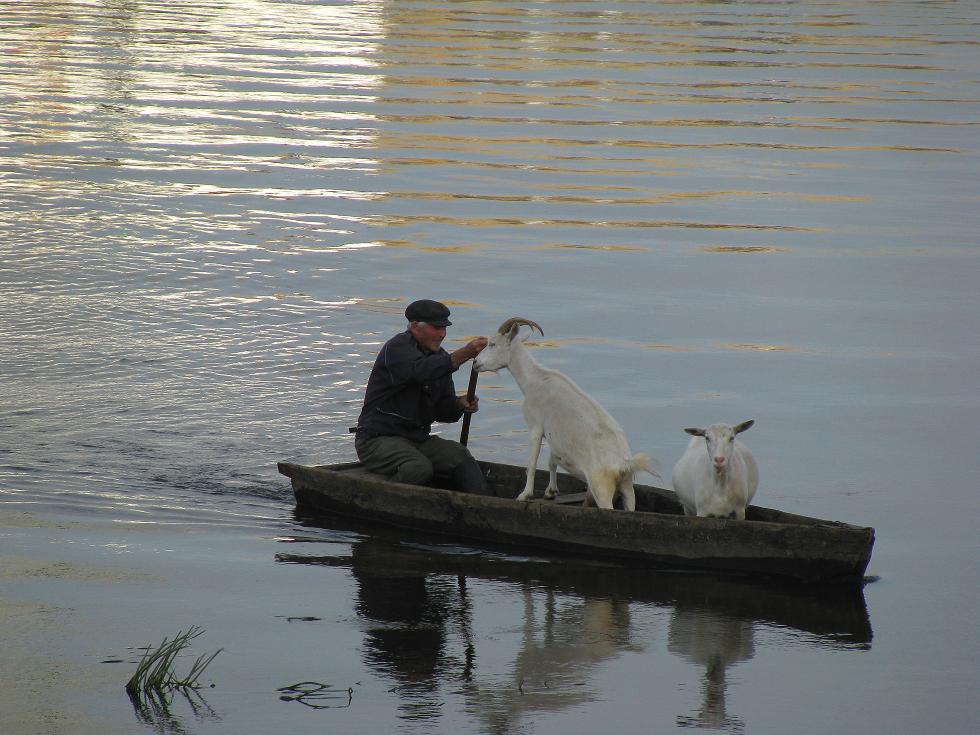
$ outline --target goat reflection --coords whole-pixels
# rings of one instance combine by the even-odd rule
[[[520,718],[532,712],[554,711],[594,700],[598,694],[586,685],[590,676],[603,662],[614,659],[624,652],[642,650],[631,642],[631,623],[629,602],[620,599],[564,597],[560,600],[552,590],[537,591],[524,586],[521,634],[518,652],[508,672],[496,677],[482,676],[465,689],[468,706],[483,722],[488,733],[499,734],[515,732]],[[539,613],[538,601],[544,603]]]
[[[737,733],[744,732],[744,721],[728,717],[726,702],[726,671],[731,665],[751,659],[754,655],[754,624],[750,621],[731,619],[699,609],[689,609],[679,606],[671,613],[668,636],[668,650],[674,655],[704,667],[701,709],[695,717],[678,716],[677,725],[719,729]]]

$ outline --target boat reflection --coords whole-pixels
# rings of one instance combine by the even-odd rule
[[[536,556],[530,558],[458,546],[373,527],[353,536],[349,554],[277,553],[279,562],[349,568],[358,585],[355,607],[365,629],[364,660],[370,668],[396,683],[401,717],[413,720],[439,719],[449,684],[487,734],[520,731],[522,722],[534,716],[565,710],[603,698],[598,680],[602,667],[629,653],[640,653],[655,645],[649,626],[649,612],[668,613],[667,651],[702,668],[701,707],[696,713],[677,715],[675,724],[741,732],[745,723],[727,713],[727,669],[754,656],[756,628],[765,625],[802,634],[817,646],[869,647],[873,636],[861,586],[854,585],[819,587],[766,583],[740,578],[657,571]],[[509,628],[494,610],[474,608],[473,585],[494,584],[495,601],[521,622]],[[350,521],[329,520],[329,529],[359,530]],[[315,536],[290,539],[308,548]],[[308,527],[323,523],[304,518]]]

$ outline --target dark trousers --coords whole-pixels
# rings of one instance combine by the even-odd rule
[[[492,495],[477,462],[462,443],[431,435],[423,441],[417,442],[399,436],[378,436],[365,439],[359,437],[355,438],[355,449],[359,459],[366,469],[387,477],[397,482],[421,485],[429,484],[436,476],[448,478],[454,490],[484,495]]]

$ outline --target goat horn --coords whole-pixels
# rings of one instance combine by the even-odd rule
[[[515,325],[527,325],[533,329],[537,329],[543,337],[543,330],[537,323],[531,320],[519,317],[512,317],[503,322],[503,324],[498,328],[498,332],[503,335],[507,334]]]

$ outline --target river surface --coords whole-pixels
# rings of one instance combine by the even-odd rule
[[[59,680],[36,685],[37,732],[308,733],[649,733],[700,727],[728,733],[976,733],[980,555],[976,471],[980,370],[980,4],[974,0],[652,1],[0,0],[0,506],[21,518],[0,534],[6,639],[35,608],[65,613],[74,637],[51,636],[45,655],[107,669],[105,688],[59,703]],[[665,477],[687,443],[682,427],[756,419],[744,438],[761,464],[758,504],[877,528],[868,586],[842,599],[687,575],[626,574],[405,538],[301,518],[275,462],[324,463],[352,460],[351,426],[378,346],[404,327],[403,308],[415,298],[440,298],[454,311],[447,347],[492,331],[510,315],[537,320],[546,335],[528,342],[537,360],[568,373],[622,423],[633,449],[655,456]],[[195,625],[208,629],[198,648],[226,648],[210,667],[205,708],[175,698],[170,710],[131,708],[123,691],[134,649]],[[526,438],[517,386],[508,372],[484,376],[469,445],[480,458],[523,464]],[[57,549],[91,565],[120,565],[132,594],[70,596],[55,582],[12,570]],[[299,700],[277,688],[309,679],[330,685],[329,698]],[[133,580],[167,559],[185,570],[180,584]],[[176,543],[134,541],[171,528]]]

